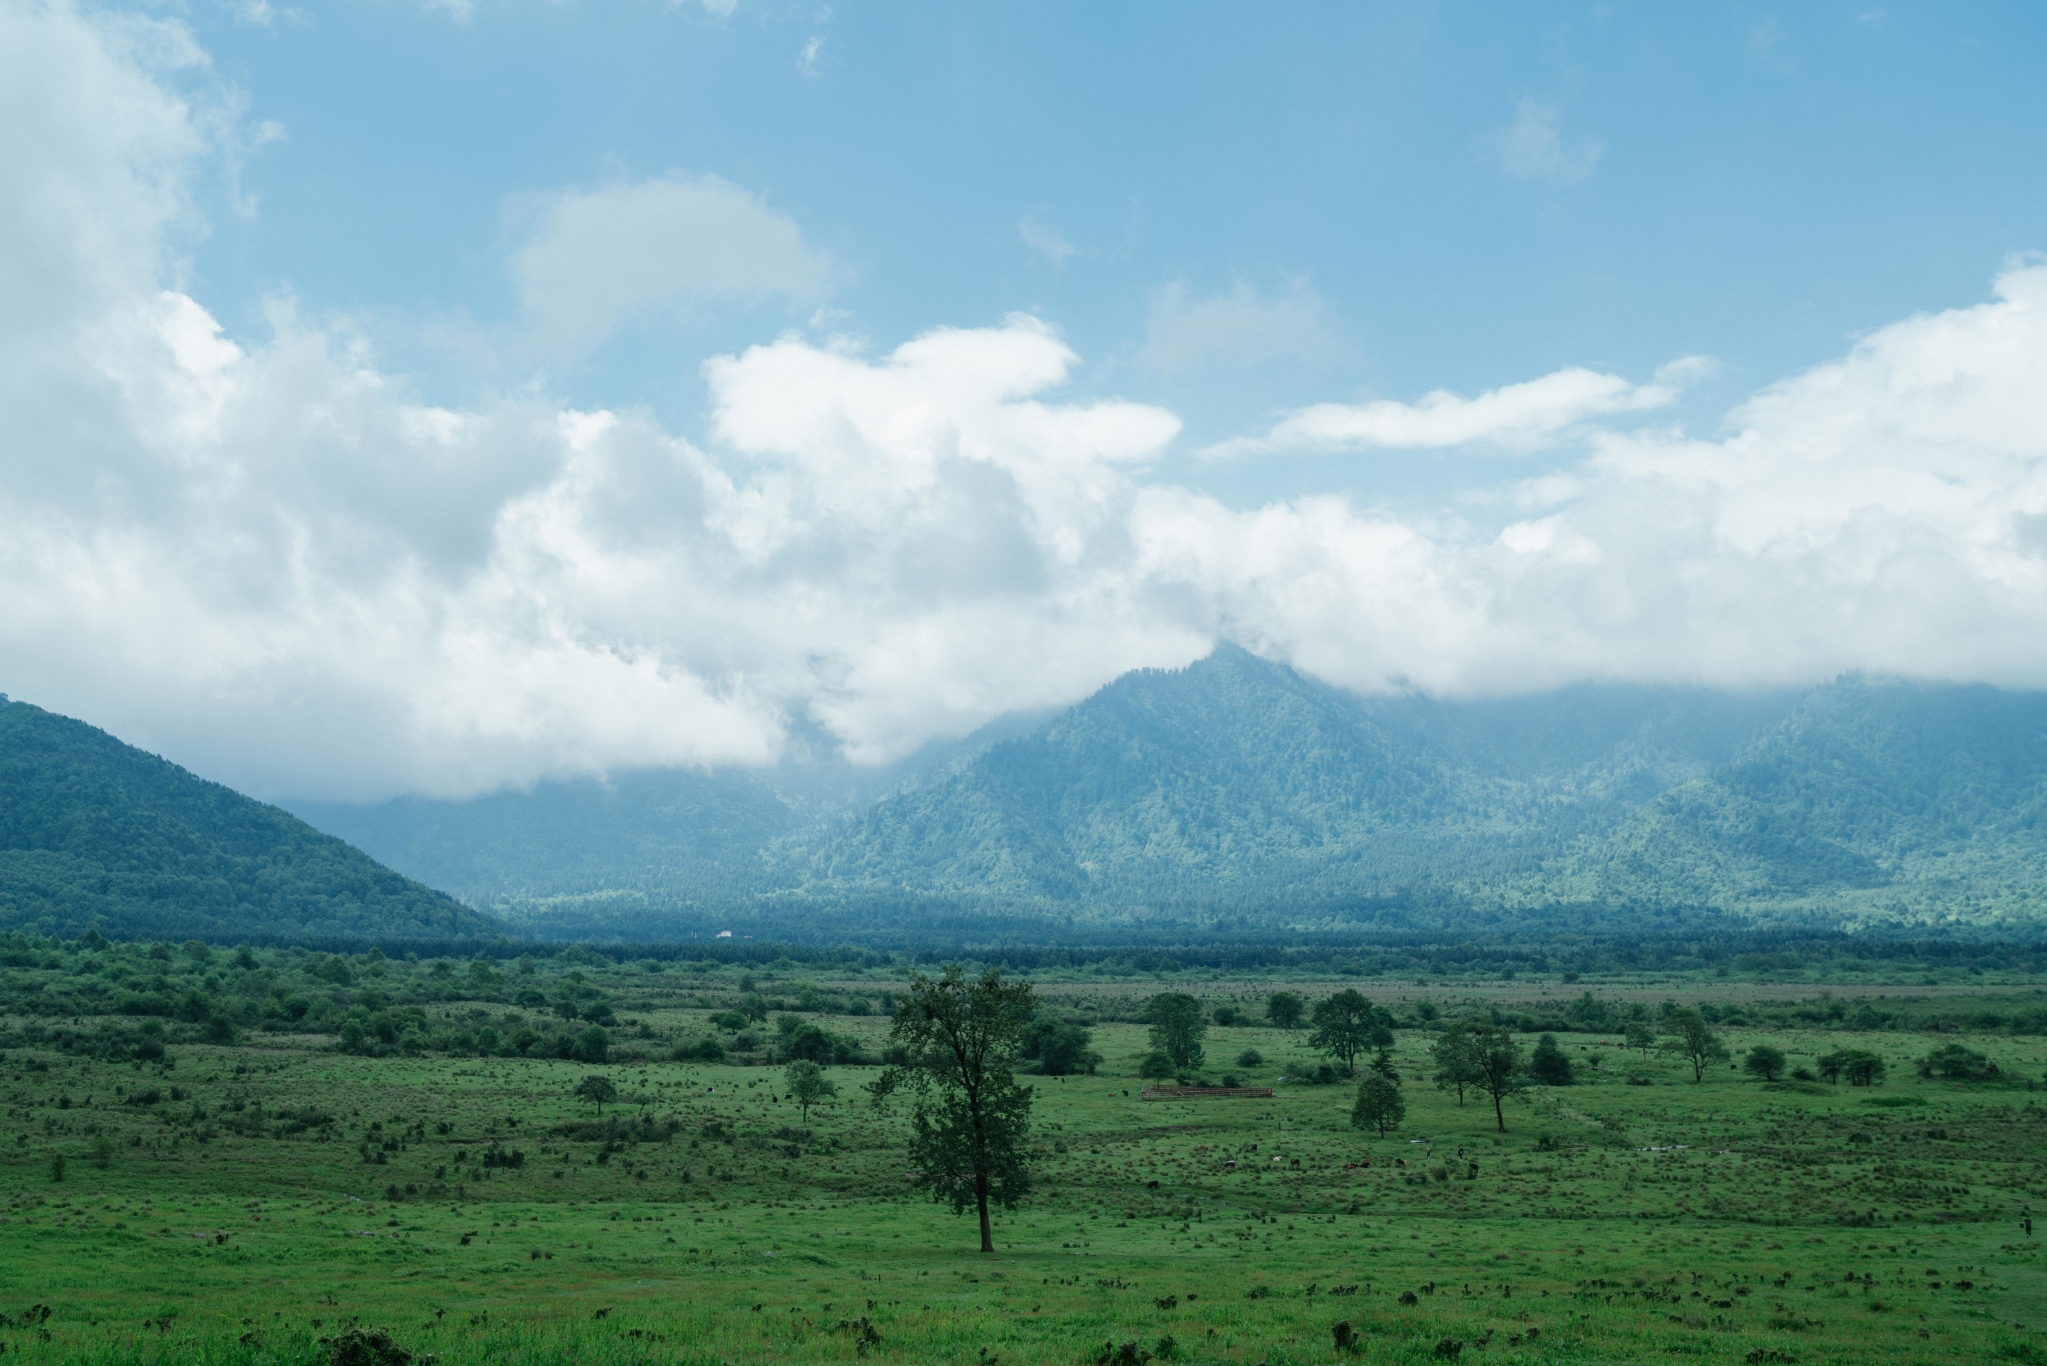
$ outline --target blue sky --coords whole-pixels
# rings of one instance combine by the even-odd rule
[[[1056,325],[1084,359],[1075,388],[1166,403],[1188,422],[1183,451],[1257,428],[1271,411],[1326,400],[1476,391],[1581,364],[1641,380],[1673,357],[1704,353],[1723,366],[1678,412],[1707,430],[1740,395],[1837,353],[1848,338],[1904,315],[1974,299],[2008,253],[2046,247],[2047,11],[2031,5],[739,5],[723,16],[693,4],[480,3],[457,9],[368,1],[272,12],[262,25],[206,4],[187,12],[215,64],[286,137],[251,154],[240,175],[255,216],[217,216],[195,257],[197,286],[230,322],[252,327],[265,294],[291,292],[311,311],[367,314],[392,363],[437,397],[526,378],[423,339],[452,317],[507,326],[519,308],[504,260],[517,241],[520,195],[684,173],[718,175],[788,215],[832,268],[816,296],[693,302],[632,324],[591,353],[548,366],[550,382],[577,402],[650,406],[686,431],[702,422],[701,360],[812,322],[890,347],[933,326],[983,326],[1025,309]],[[1238,502],[1339,487],[1366,498],[1439,499],[1474,473],[1442,454],[1415,470],[1318,454],[1248,467],[1188,461],[1175,476]],[[1230,296],[1254,307],[1207,318],[1202,335],[1147,348],[1179,310]],[[1292,344],[1261,334],[1256,306],[1291,306]]]
[[[801,5],[751,0],[346,0],[295,9],[276,0],[0,1],[0,686],[262,795],[373,800],[406,791],[454,796],[630,768],[775,764],[802,743],[881,763],[1010,713],[1069,704],[1130,668],[1183,666],[1226,638],[1357,693],[1506,694],[1596,680],[1741,688],[1815,683],[1849,669],[2047,688],[2047,62],[2047,10],[2020,5]]]

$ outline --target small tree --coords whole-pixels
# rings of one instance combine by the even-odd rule
[[[1139,1065],[1139,1075],[1144,1080],[1161,1080],[1173,1077],[1177,1071],[1171,1056],[1162,1050],[1153,1050],[1142,1058]]]
[[[1356,1055],[1374,1045],[1391,1044],[1390,1030],[1386,1030],[1369,1000],[1353,989],[1345,989],[1315,1004],[1309,1016],[1314,1029],[1310,1037],[1311,1046],[1336,1058],[1354,1076]]]
[[[784,1073],[785,1084],[791,1097],[799,1104],[803,1121],[806,1125],[810,1106],[837,1094],[837,1088],[815,1061],[800,1059],[789,1064]]]
[[[1473,1086],[1491,1097],[1495,1105],[1498,1130],[1505,1133],[1503,1100],[1523,1089],[1523,1061],[1518,1043],[1506,1030],[1490,1025],[1480,1025],[1472,1031]]]
[[[618,1094],[616,1086],[609,1077],[599,1074],[592,1074],[583,1077],[574,1090],[575,1095],[596,1105],[601,1116],[604,1104],[615,1102]]]
[[[1529,1073],[1532,1079],[1546,1086],[1567,1086],[1575,1084],[1575,1073],[1571,1062],[1552,1034],[1546,1033],[1541,1035],[1529,1063]]]
[[[1374,1071],[1361,1083],[1351,1116],[1351,1124],[1358,1129],[1375,1129],[1382,1137],[1401,1124],[1405,1117],[1405,1106],[1399,1083]]]
[[[1657,1046],[1657,1036],[1653,1028],[1643,1021],[1633,1021],[1627,1025],[1624,1038],[1624,1047],[1639,1050],[1645,1056]]]
[[[1398,1085],[1400,1081],[1396,1064],[1390,1048],[1379,1048],[1368,1067],[1370,1071]]]
[[[1302,997],[1290,991],[1274,992],[1268,999],[1266,1013],[1268,1020],[1282,1029],[1291,1030],[1298,1027],[1305,1010],[1305,1003]]]
[[[1207,1026],[1199,1000],[1188,993],[1170,992],[1153,996],[1146,1005],[1145,1016],[1151,1025],[1149,1038],[1152,1048],[1168,1053],[1177,1068],[1184,1070],[1199,1069],[1204,1059],[1203,1041]]]
[[[1760,1044],[1751,1047],[1744,1056],[1743,1068],[1766,1083],[1778,1081],[1784,1073],[1787,1065],[1787,1057],[1782,1050],[1768,1044]]]
[[[1476,1084],[1478,1076],[1471,1028],[1468,1022],[1459,1020],[1452,1023],[1430,1048],[1437,1067],[1434,1079],[1438,1089],[1455,1090],[1460,1108],[1464,1102],[1466,1089]]]
[[[1673,1037],[1661,1045],[1665,1050],[1681,1057],[1694,1068],[1695,1083],[1701,1081],[1706,1067],[1716,1061],[1727,1061],[1730,1055],[1721,1038],[1695,1009],[1680,1008],[1671,1012],[1664,1021],[1665,1032]]]
[[[1886,1074],[1887,1066],[1881,1056],[1866,1050],[1845,1050],[1841,1071],[1851,1085],[1867,1087],[1881,1084]]]
[[[897,1090],[907,1088],[915,1095],[909,1158],[926,1190],[959,1213],[972,1204],[978,1212],[981,1252],[993,1253],[990,1203],[1012,1209],[1029,1191],[1031,1183],[1026,1151],[1033,1093],[1015,1082],[1012,1070],[1035,1004],[1029,983],[1008,984],[993,967],[971,981],[955,963],[938,980],[916,974],[891,1023],[889,1046],[902,1061],[889,1065],[869,1088],[877,1104],[885,1104]]]

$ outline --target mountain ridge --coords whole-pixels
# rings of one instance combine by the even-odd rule
[[[1758,922],[2030,924],[2047,917],[2037,893],[2047,880],[2047,695],[1846,675],[1814,688],[1747,692],[1593,684],[1507,699],[1362,698],[1228,644],[1182,670],[1135,670],[1064,711],[957,748],[944,762],[849,798],[800,804],[765,774],[741,775],[777,813],[739,830],[717,860],[679,858],[555,880],[546,898],[486,886],[483,901],[520,924],[563,935],[600,921],[624,936],[877,906],[914,918],[934,906],[1073,924],[1252,921],[1274,927],[1343,923],[1344,907],[1422,905],[1445,917],[1701,912]],[[653,835],[669,857],[695,837]]]

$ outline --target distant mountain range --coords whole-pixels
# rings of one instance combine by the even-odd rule
[[[1847,677],[1814,689],[1737,695],[1689,689],[1590,686],[1503,700],[1360,699],[1230,645],[1184,670],[1133,672],[1056,716],[1017,718],[889,771],[799,763],[774,772],[644,773],[457,802],[407,799],[368,809],[295,803],[303,817],[402,871],[534,933],[655,938],[727,928],[818,934],[880,919],[1099,929],[1214,925],[1332,931],[1384,923],[1646,926],[1645,916],[1729,916],[1753,923],[2036,925],[2047,917],[2047,695]]]
[[[113,938],[300,940],[377,938],[444,939],[498,934],[498,926],[453,898],[385,868],[357,849],[273,806],[262,804],[126,744],[87,724],[0,696],[0,928],[74,937],[92,929]]]

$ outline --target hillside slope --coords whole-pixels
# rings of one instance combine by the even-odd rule
[[[113,937],[202,938],[216,940],[341,936],[440,938],[495,934],[495,924],[450,897],[384,868],[358,850],[284,812],[207,781],[84,723],[27,704],[0,699],[0,927],[74,935],[91,928]]]
[[[1583,893],[1604,901],[1687,901],[1758,910],[1827,911],[1850,919],[2012,921],[2047,914],[2047,695],[1850,677],[1809,692],[1783,721],[1752,740],[1727,765],[1658,796],[1604,845],[1581,858],[1567,879]]]

